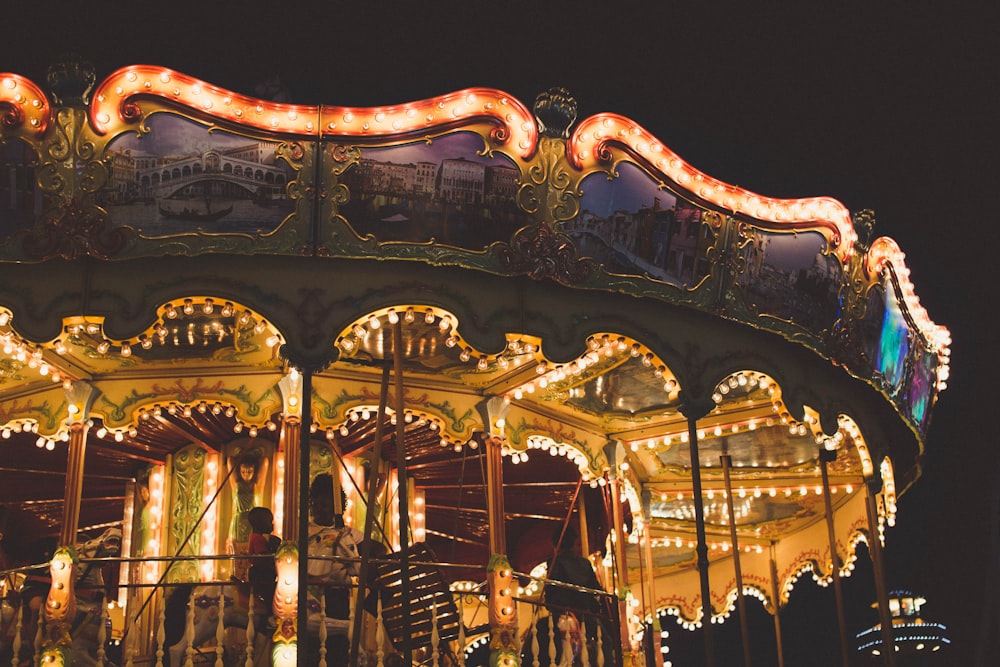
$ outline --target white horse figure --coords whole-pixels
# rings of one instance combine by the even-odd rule
[[[185,664],[189,643],[196,651],[218,636],[220,617],[220,588],[222,592],[223,609],[221,615],[223,628],[235,628],[246,629],[248,620],[247,596],[240,592],[233,594],[239,586],[221,586],[216,584],[200,585],[191,584],[178,587],[168,599],[167,622],[165,645],[170,667],[178,667]],[[319,637],[321,624],[326,621],[326,633],[347,635],[348,621],[323,617],[319,600],[310,593],[307,598],[307,634]],[[262,653],[269,661],[269,652]]]
[[[101,625],[105,619],[104,611],[106,602],[105,593],[104,566],[97,562],[82,562],[77,565],[78,571],[75,584],[76,596],[76,615],[73,623],[72,638],[73,666],[97,664],[97,656]],[[121,551],[122,532],[120,527],[113,526],[106,529],[101,535],[75,546],[78,557],[84,560],[99,558],[117,557]]]
[[[168,650],[169,664],[174,667],[184,664],[189,644],[196,650],[217,636],[221,616],[222,628],[246,628],[248,621],[248,595],[241,591],[239,585],[217,585],[188,584],[179,587],[168,597],[167,622],[165,645]]]

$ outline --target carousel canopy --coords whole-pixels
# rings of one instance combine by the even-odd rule
[[[597,544],[603,544],[614,501],[624,501],[630,540],[651,539],[653,585],[634,592],[690,622],[699,618],[691,441],[695,436],[710,550],[712,608],[725,614],[735,589],[731,552],[741,549],[744,581],[771,605],[781,604],[804,570],[826,581],[832,570],[821,482],[821,454],[828,457],[838,551],[847,571],[858,542],[871,539],[865,494],[876,497],[881,527],[894,522],[895,498],[917,479],[932,407],[948,376],[949,335],[921,309],[897,243],[873,234],[874,216],[829,198],[779,199],[741,189],[699,171],[633,120],[607,113],[576,121],[575,100],[561,88],[540,95],[532,109],[498,89],[467,89],[416,102],[371,108],[299,105],[254,99],[158,66],[125,66],[89,91],[94,74],[79,62],[53,69],[47,89],[14,73],[0,74],[0,426],[0,504],[6,508],[7,536],[57,535],[63,515],[68,429],[82,418],[89,426],[80,516],[82,531],[122,521],[133,485],[186,447],[217,454],[255,441],[276,443],[288,402],[278,385],[292,368],[312,376],[311,437],[356,471],[370,458],[378,430],[392,459],[397,410],[377,429],[382,377],[398,360],[402,371],[406,470],[423,503],[424,539],[441,559],[465,566],[451,576],[475,579],[488,559],[483,436],[503,436],[507,545],[514,569],[525,573],[548,557],[538,544],[581,497]],[[609,478],[622,479],[622,497],[608,498]],[[727,502],[731,497],[738,541],[732,544]]]

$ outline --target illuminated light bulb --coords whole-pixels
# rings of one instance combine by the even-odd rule
[[[424,319],[425,319],[425,323],[429,324],[433,324],[435,317],[434,313],[432,309],[426,309]]]

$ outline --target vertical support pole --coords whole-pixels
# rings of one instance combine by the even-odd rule
[[[581,554],[589,559],[591,552],[589,541],[589,527],[584,494],[580,493],[577,497],[576,504],[578,512],[580,541],[581,547]]]
[[[487,579],[489,586],[490,664],[505,667],[517,664],[518,656],[516,604],[512,596],[512,570],[506,555],[506,518],[504,500],[502,447],[504,443],[504,418],[509,405],[502,397],[494,396],[481,402],[477,406],[485,424],[484,444],[486,461],[487,513],[489,528],[490,561],[487,567]]]
[[[836,459],[837,452],[821,448],[819,452],[825,510],[831,556],[831,574],[833,581],[837,612],[841,655],[843,667],[850,667],[850,656],[843,597],[840,579],[840,559],[837,550],[836,535],[827,467],[828,462]]]
[[[651,614],[651,619],[648,630],[653,634],[649,643],[652,648],[653,654],[653,667],[663,667],[663,655],[660,649],[661,637],[661,626],[656,607],[655,576],[652,548],[651,524],[652,520],[651,511],[651,498],[652,494],[649,489],[643,489],[641,496],[642,507],[645,520],[646,532],[644,543],[644,556],[646,561],[648,598],[649,602],[647,606]]]
[[[296,654],[296,664],[300,667],[308,667],[306,645],[307,641],[308,605],[304,603],[308,598],[308,552],[310,469],[310,437],[312,421],[311,407],[312,403],[312,379],[313,371],[309,369],[300,369],[302,376],[302,400],[303,404],[299,453],[299,502],[296,514],[298,521],[297,540],[299,552],[298,565],[298,599],[301,603],[297,605],[296,622],[297,649]]]
[[[60,533],[60,546],[71,546],[75,544],[79,521],[79,516],[83,479],[89,415],[92,404],[98,393],[92,386],[84,382],[74,382],[66,391],[69,433],[68,452],[65,489],[63,522]]]
[[[711,629],[712,610],[708,568],[709,564],[699,459],[698,446],[697,420],[708,414],[714,405],[709,401],[684,401],[680,409],[681,414],[687,417],[693,493],[695,512],[697,544],[697,565],[700,577],[703,618],[702,626],[705,645],[705,663],[707,667],[715,667],[714,648]]]
[[[728,517],[737,589],[737,605],[740,618],[740,625],[744,663],[745,667],[751,667],[752,663],[751,659],[749,634],[743,586],[740,551],[738,539],[731,481],[732,456],[727,453],[719,457],[722,464],[726,494]]]
[[[382,447],[390,374],[390,368],[387,363],[383,368],[381,383],[379,404],[376,419],[375,437],[370,465],[366,501],[365,523],[363,533],[364,537],[360,547],[360,559],[358,592],[353,613],[353,629],[351,635],[350,655],[349,664],[356,664],[359,651],[364,616],[363,611],[371,568],[369,561],[371,556],[372,534],[375,518],[376,497],[378,493],[379,477],[382,473]]]
[[[784,667],[783,643],[782,638],[780,618],[780,597],[778,585],[778,574],[776,560],[775,544],[772,542],[770,548],[771,593],[774,606],[774,622],[778,667]]]
[[[70,425],[69,432],[68,452],[64,501],[64,513],[59,542],[60,546],[71,546],[75,544],[76,536],[78,527],[85,458],[87,429],[84,423],[77,422]]]
[[[399,509],[401,585],[401,613],[403,618],[410,618],[409,581],[409,501],[407,473],[405,459],[405,433],[403,379],[402,363],[403,357],[402,332],[402,320],[395,322],[393,333],[393,342],[394,378],[395,392],[394,409],[396,417],[396,451]],[[400,652],[404,667],[410,667],[412,659],[409,624],[403,623]]]
[[[300,419],[286,416],[283,420],[279,443],[285,453],[284,490],[282,513],[282,535],[284,540],[297,542],[299,533],[299,509],[302,479],[300,470],[302,451],[301,423]],[[308,490],[308,479],[305,486]]]
[[[76,599],[74,588],[77,568],[69,552],[76,540],[82,494],[89,414],[92,403],[98,392],[90,385],[84,382],[75,382],[66,390],[69,436],[65,486],[63,523],[60,531],[59,546],[49,566],[53,584],[47,596],[43,613],[47,637],[44,642],[45,657],[49,658],[69,649],[70,629],[75,617]]]
[[[285,459],[284,482],[284,493],[282,507],[282,535],[284,540],[297,542],[299,531],[299,507],[302,479],[300,474],[302,450],[301,425],[303,398],[302,376],[296,369],[292,369],[277,383],[283,400],[282,426],[278,445],[284,451]],[[305,482],[308,488],[308,475]]]
[[[627,560],[625,546],[624,519],[621,501],[621,481],[619,477],[617,463],[618,441],[610,440],[605,446],[604,451],[609,464],[610,490],[613,526],[615,538],[614,543],[615,567],[618,577],[617,585],[620,635],[619,641],[622,648],[623,656],[632,653],[632,644],[628,628],[628,602],[623,593],[628,589],[627,566]]]
[[[887,667],[895,667],[895,649],[892,628],[892,619],[888,602],[888,591],[886,587],[883,555],[878,526],[878,520],[873,486],[878,483],[873,476],[865,481],[866,504],[867,518],[869,525],[869,550],[872,562],[877,597],[880,622],[880,630],[883,646],[882,654],[884,662]]]

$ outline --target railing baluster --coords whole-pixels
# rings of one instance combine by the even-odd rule
[[[555,618],[551,610],[548,615],[548,625],[549,629],[548,642],[549,665],[556,665],[556,648],[555,639],[556,627]]]
[[[463,620],[464,619],[462,611],[462,598],[461,594],[453,594],[453,596],[457,597],[456,606],[459,612],[458,645],[458,663],[459,667],[465,667],[465,653],[466,639],[465,626]]]
[[[33,645],[34,652],[33,657],[33,664],[38,666],[41,662],[42,646],[46,622],[44,615],[40,610],[38,616],[38,620],[36,624],[36,632]]]
[[[348,618],[347,633],[347,646],[351,648],[353,638],[355,611],[356,607],[355,602],[356,599],[353,587],[347,589],[349,614]],[[358,591],[356,595],[360,595],[360,591]]]
[[[376,631],[376,667],[384,667],[384,630],[382,622],[383,615],[381,595],[377,595]]]
[[[187,642],[186,651],[186,655],[184,667],[193,667],[193,663],[195,651],[194,646],[194,613],[195,604],[192,589],[187,606],[185,637]]]
[[[530,629],[532,653],[532,667],[539,667],[540,663],[540,647],[538,637],[538,622],[542,619],[535,620],[537,613],[533,615]]]
[[[432,604],[431,615],[431,645],[432,667],[439,667],[439,645],[440,639],[437,624],[437,605],[435,600]]]
[[[246,639],[247,641],[245,655],[245,667],[253,667],[256,631],[254,624],[254,597],[253,590],[251,590],[248,603],[248,622],[246,632]]]
[[[319,639],[319,667],[327,667],[326,657],[327,653],[326,644],[327,635],[326,614],[326,600],[325,589],[320,588],[320,616]],[[308,637],[308,632],[299,632],[299,643],[303,644],[303,639]]]
[[[603,635],[602,626],[598,623],[597,630],[597,667],[604,667],[605,663],[603,648]]]
[[[166,605],[164,599],[160,612],[156,637],[157,641],[156,660],[155,667],[163,667],[164,648],[165,638],[165,625]]]
[[[581,661],[582,667],[590,667],[589,642],[589,634],[586,623],[586,619],[580,625],[582,643],[581,650]]]
[[[566,628],[563,629],[562,648],[562,654],[560,662],[560,667],[571,667],[573,663],[573,651],[571,635],[569,626],[570,624],[570,616],[566,615]]]
[[[128,612],[129,607],[126,611],[125,616],[126,627],[124,629],[126,633],[126,643],[123,649],[125,657],[125,667],[134,667],[134,659],[136,652],[136,645],[138,641],[138,632],[134,623],[131,628],[127,627],[127,622],[129,617]]]
[[[106,623],[108,619],[108,610],[107,606],[103,601],[103,596],[99,605],[100,612],[99,615],[99,627],[97,641],[97,658],[96,667],[104,667],[106,656],[105,643],[107,639],[106,627]]]
[[[21,636],[23,625],[24,604],[19,604],[15,624],[15,631],[12,648],[13,652],[11,663],[11,667],[19,667],[20,662],[19,657],[22,644],[22,638]]]
[[[219,595],[218,600],[219,610],[217,627],[216,632],[216,656],[215,667],[224,667],[223,660],[225,633],[224,619],[225,615],[225,585],[219,586]],[[234,591],[234,596],[238,595],[238,591]]]

